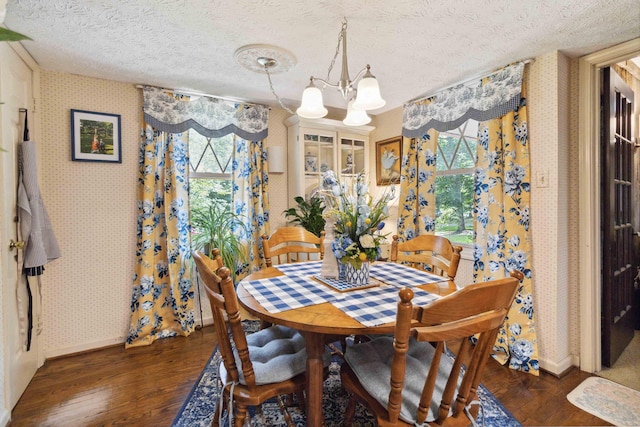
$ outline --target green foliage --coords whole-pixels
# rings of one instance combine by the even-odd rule
[[[22,34],[0,27],[0,41],[7,41],[11,42],[13,41],[28,40],[32,40],[31,38]]]
[[[323,216],[324,205],[321,198],[313,197],[307,202],[301,195],[294,198],[297,204],[297,208],[289,208],[283,212],[287,217],[289,224],[301,226],[315,235],[319,237],[325,226],[325,220]]]
[[[451,224],[455,224],[457,233],[465,232],[466,228],[464,219],[470,216],[472,211],[473,197],[473,176],[470,174],[461,174],[459,175],[453,175],[439,176],[436,180],[436,203],[437,209],[436,232],[442,227]]]
[[[243,221],[243,217],[234,213],[231,209],[229,204],[211,201],[209,203],[191,208],[192,244],[194,250],[200,250],[206,252],[209,257],[215,248],[219,249],[225,266],[230,268],[234,281],[238,262],[245,263],[247,259],[244,245],[239,235],[246,233],[246,226]]]

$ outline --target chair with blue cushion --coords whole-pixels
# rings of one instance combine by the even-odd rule
[[[220,259],[212,259],[200,252],[194,252],[194,258],[198,272],[204,283],[211,307],[222,361],[219,367],[220,379],[223,385],[221,404],[216,405],[213,425],[217,427],[219,417],[225,407],[231,415],[235,411],[235,426],[239,427],[244,424],[249,406],[259,406],[268,399],[277,397],[288,426],[294,426],[293,422],[280,398],[281,395],[296,395],[302,398],[305,387],[306,353],[305,341],[299,332],[286,327],[275,325],[247,335],[243,329],[239,312],[239,305],[234,285],[229,276],[229,268],[223,267]],[[233,402],[232,406],[226,403]]]
[[[422,307],[412,305],[413,291],[407,287],[399,291],[399,301],[394,336],[383,336],[348,347],[341,370],[342,384],[351,397],[345,416],[345,426],[351,426],[356,400],[367,406],[377,418],[378,426],[468,425],[477,417],[479,406],[476,394],[490,352],[514,298],[519,282],[523,277],[520,272],[512,272],[512,277],[472,284]],[[459,346],[455,356],[447,348],[447,341],[451,348]]]

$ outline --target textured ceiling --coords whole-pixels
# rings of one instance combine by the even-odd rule
[[[297,63],[290,71],[272,76],[274,88],[290,108],[296,108],[310,76],[324,78],[335,51],[342,18],[348,18],[348,49],[349,71],[352,78],[369,62],[388,104],[373,114],[394,108],[413,98],[430,94],[449,85],[487,72],[511,62],[559,50],[571,56],[579,56],[640,36],[640,3],[636,0],[422,0],[315,0],[7,0],[4,26],[33,38],[22,43],[43,69],[120,81],[174,88],[263,103],[275,104],[266,76],[243,68],[234,61],[234,52],[241,46],[258,43],[274,45],[294,53]],[[336,90],[328,88],[324,91],[326,104],[340,108],[346,104]],[[341,65],[339,57],[330,78],[335,82],[339,77]]]

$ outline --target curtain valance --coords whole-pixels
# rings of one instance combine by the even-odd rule
[[[252,141],[264,140],[268,133],[268,106],[252,104],[233,103],[225,100],[204,96],[191,100],[189,96],[178,96],[164,89],[152,87],[144,87],[143,91],[144,103],[144,121],[158,130],[171,133],[181,133],[191,128],[207,137],[221,137],[230,133],[234,133],[244,139]]]
[[[523,73],[525,62],[519,62],[496,71],[480,80],[477,86],[471,87],[467,84],[463,84],[444,90],[433,96],[404,104],[403,112],[403,124],[402,135],[411,138],[418,138],[425,134],[432,128],[440,132],[447,131],[458,127],[469,119],[484,121],[500,117],[519,106],[521,94]]]

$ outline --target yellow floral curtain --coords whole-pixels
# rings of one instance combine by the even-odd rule
[[[518,108],[499,118],[480,123],[477,148],[477,160],[475,178],[474,213],[475,218],[474,225],[475,242],[474,249],[474,282],[480,282],[505,277],[509,271],[516,269],[524,273],[525,277],[518,289],[515,300],[499,333],[494,349],[494,357],[503,364],[508,363],[511,368],[539,375],[538,353],[533,301],[531,262],[530,211],[530,166],[527,125],[526,101],[524,95]]]
[[[449,88],[429,98],[405,104],[403,111],[403,137],[416,139],[404,148],[409,156],[403,163],[402,181],[407,181],[407,190],[400,198],[398,231],[402,230],[406,239],[427,227],[419,201],[424,200],[435,208],[435,200],[429,199],[431,193],[435,193],[435,187],[423,187],[418,191],[411,190],[423,165],[410,159],[425,145],[424,151],[431,150],[436,153],[437,133],[457,128],[470,118],[480,122],[477,148],[474,206],[474,281],[479,282],[505,277],[515,268],[526,274],[494,347],[495,357],[503,364],[508,362],[511,368],[539,375],[537,340],[533,302],[530,230],[529,226],[530,172],[526,109],[523,85],[524,63],[520,62],[500,69],[480,81]],[[414,219],[415,225],[411,225],[409,219]],[[427,175],[431,169],[425,169]]]
[[[138,185],[139,189],[138,210],[137,249],[134,282],[131,304],[131,321],[125,347],[151,344],[155,339],[178,335],[189,335],[194,329],[194,287],[190,275],[191,261],[189,211],[189,177],[188,130],[192,129],[208,137],[220,137],[233,132],[238,138],[233,168],[234,186],[238,186],[233,195],[236,209],[241,209],[254,224],[268,222],[268,200],[265,194],[266,190],[266,153],[261,142],[255,143],[243,140],[260,141],[268,136],[268,106],[232,103],[207,96],[194,98],[159,88],[145,87],[143,92],[144,102],[144,118],[140,149]],[[250,267],[239,266],[249,271],[259,257],[254,247],[259,238],[255,233],[265,229],[264,223],[262,228],[256,226],[246,238],[251,242]],[[253,207],[260,203],[261,211]]]
[[[138,206],[137,249],[133,291],[131,305],[131,323],[125,346],[130,347],[151,344],[155,339],[177,335],[189,335],[194,329],[194,289],[190,277],[190,245],[188,211],[189,202],[188,191],[188,146],[187,133],[177,134],[158,131],[145,122],[140,151],[138,181],[139,185]]]
[[[250,141],[236,138],[236,161],[233,166],[234,187],[232,197],[233,208],[236,214],[242,215],[245,219],[247,227],[242,237],[247,244],[247,264],[240,263],[236,265],[237,272],[236,279],[239,280],[252,272],[258,271],[261,267],[262,253],[262,243],[261,238],[262,234],[270,235],[269,222],[268,172],[266,141]]]
[[[401,179],[398,212],[398,236],[401,241],[409,240],[421,234],[433,234],[435,229],[435,209],[436,205],[435,194],[436,160],[438,132],[431,128],[426,134],[419,138],[403,138],[403,155],[401,167]]]

